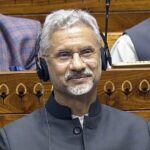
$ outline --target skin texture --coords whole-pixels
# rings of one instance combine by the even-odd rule
[[[73,114],[78,115],[82,115],[89,112],[88,111],[91,103],[95,102],[97,90],[96,86],[100,78],[101,74],[101,59],[99,50],[100,46],[96,38],[95,34],[91,28],[83,24],[81,24],[69,28],[57,30],[58,31],[54,32],[51,40],[53,45],[49,50],[49,55],[47,59],[48,61],[48,65],[50,77],[54,88],[55,98],[59,104],[67,106],[71,108]]]

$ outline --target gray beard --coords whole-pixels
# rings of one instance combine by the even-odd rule
[[[66,89],[68,90],[70,94],[75,95],[79,95],[77,96],[82,95],[88,93],[93,87],[93,83],[87,83],[78,85],[74,86],[71,86]]]

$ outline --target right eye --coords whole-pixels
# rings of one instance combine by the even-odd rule
[[[69,59],[71,57],[71,53],[69,52],[59,52],[57,56],[57,58],[65,60],[65,59]]]

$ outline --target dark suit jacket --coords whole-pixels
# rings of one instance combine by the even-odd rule
[[[54,99],[51,95],[51,100],[47,103],[45,108],[36,111],[20,120],[17,121],[7,126],[0,131],[0,150],[150,150],[150,132],[148,122],[143,119],[133,115],[101,104],[97,101],[91,105],[89,112],[89,116],[84,117],[83,131],[80,124],[79,119],[72,119],[71,115],[71,111],[69,108],[59,105]]]
[[[150,18],[147,19],[134,26],[130,28],[125,31],[125,34],[128,34],[130,37],[135,48],[136,52],[137,55],[139,60],[142,61],[150,60],[150,33],[149,35],[150,27]]]

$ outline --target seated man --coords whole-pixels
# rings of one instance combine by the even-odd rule
[[[125,31],[123,35],[116,41],[111,50],[112,59],[112,63],[115,64],[121,62],[130,62],[141,61],[150,60],[150,33],[149,35],[150,29],[150,18],[149,18],[144,21],[140,23]]]
[[[19,18],[7,16],[0,14],[0,71],[15,71],[24,70],[35,69],[35,62],[34,57],[35,53],[34,48],[35,48],[35,44],[38,34],[40,34],[41,30],[41,26],[40,22],[34,20],[28,19]]]
[[[46,104],[43,108],[36,111],[27,116],[8,125],[0,130],[0,150],[150,150],[150,130],[148,122],[142,118],[136,116],[132,114],[115,109],[105,105],[101,104],[97,95],[97,85],[101,76],[102,71],[101,68],[102,64],[100,47],[101,49],[101,39],[97,23],[94,17],[84,11],[78,10],[59,10],[47,16],[41,36],[40,46],[40,53],[36,61],[39,77],[45,81],[50,80],[53,85],[53,90]]]

